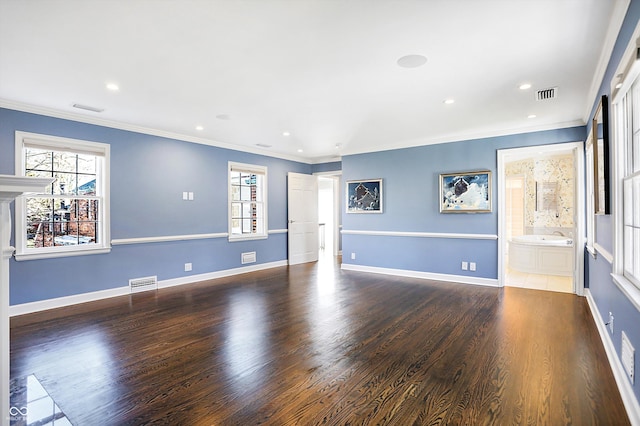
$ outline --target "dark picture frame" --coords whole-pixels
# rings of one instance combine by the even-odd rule
[[[610,153],[609,130],[608,103],[607,95],[603,95],[596,109],[592,123],[593,156],[594,160],[594,213],[597,215],[605,215],[610,214]]]

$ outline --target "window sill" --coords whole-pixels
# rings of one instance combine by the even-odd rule
[[[110,253],[112,247],[97,247],[93,248],[89,248],[80,250],[65,250],[45,252],[27,253],[15,253],[14,258],[18,261],[23,261],[45,259],[66,257],[101,254],[105,254]]]
[[[267,239],[269,235],[265,234],[259,234],[261,235],[243,236],[229,236],[228,241],[231,242],[238,242],[243,241],[258,240]]]
[[[612,273],[611,275],[613,279],[613,281],[617,286],[630,301],[635,307],[640,312],[640,289],[625,277],[622,275]]]

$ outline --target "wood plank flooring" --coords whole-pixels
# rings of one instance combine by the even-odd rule
[[[11,378],[35,375],[73,425],[246,425],[257,424],[280,425],[495,425],[516,424],[539,425],[623,425],[629,422],[585,299],[574,295],[513,288],[491,288],[344,271],[333,261],[321,261],[112,299],[11,318]]]

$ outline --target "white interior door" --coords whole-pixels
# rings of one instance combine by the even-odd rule
[[[318,238],[318,185],[316,176],[289,172],[288,178],[288,261],[290,265],[309,262],[318,260],[319,243]]]

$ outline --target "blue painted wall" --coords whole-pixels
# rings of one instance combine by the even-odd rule
[[[612,265],[602,256],[598,254],[595,258],[586,254],[585,274],[588,278],[588,286],[603,321],[608,321],[609,311],[614,314],[614,333],[610,335],[619,357],[621,349],[621,331],[625,331],[635,349],[640,348],[640,313],[629,299],[612,280],[611,274],[613,270]],[[611,104],[610,82],[614,77],[625,50],[640,19],[640,0],[631,0],[630,4],[607,67],[598,95],[594,101],[591,117],[592,118],[601,96],[607,95]],[[612,215],[596,216],[596,240],[605,250],[614,255],[614,219]],[[640,384],[636,377],[633,389],[637,400],[640,400]],[[638,360],[636,355],[636,369]]]
[[[0,110],[0,174],[14,174],[15,130],[106,143],[111,145],[111,238],[118,239],[227,232],[227,161],[233,161],[268,166],[268,217],[270,230],[287,228],[287,195],[286,176],[289,171],[311,174],[311,165],[160,137],[5,109]],[[130,278],[158,275],[159,281],[241,267],[241,253],[256,250],[258,264],[287,260],[287,234],[271,234],[266,240],[229,243],[226,238],[132,245],[115,245],[109,254],[26,261],[10,261],[10,301],[12,305],[126,286]],[[194,191],[194,201],[182,201],[183,191]],[[184,273],[184,265],[187,261],[193,263],[193,271]]]
[[[342,169],[342,165],[341,161],[336,161],[332,162],[315,164],[312,165],[312,173],[329,172],[339,171]]]
[[[492,193],[497,194],[497,150],[510,148],[581,141],[585,140],[585,126],[571,128],[402,149],[342,157],[343,180],[357,180],[374,178],[383,178],[383,214],[353,214],[343,213],[343,231],[399,231],[443,233],[465,233],[498,235],[497,198],[493,196],[493,212],[473,214],[439,214],[439,174],[479,170],[490,170],[493,176]],[[472,276],[480,278],[497,279],[497,272],[498,240],[471,240],[411,237],[356,235],[345,233],[342,240],[343,248],[343,263],[423,272]],[[477,262],[477,271],[462,271],[460,267],[462,261]],[[351,252],[356,254],[356,260],[351,260]]]

